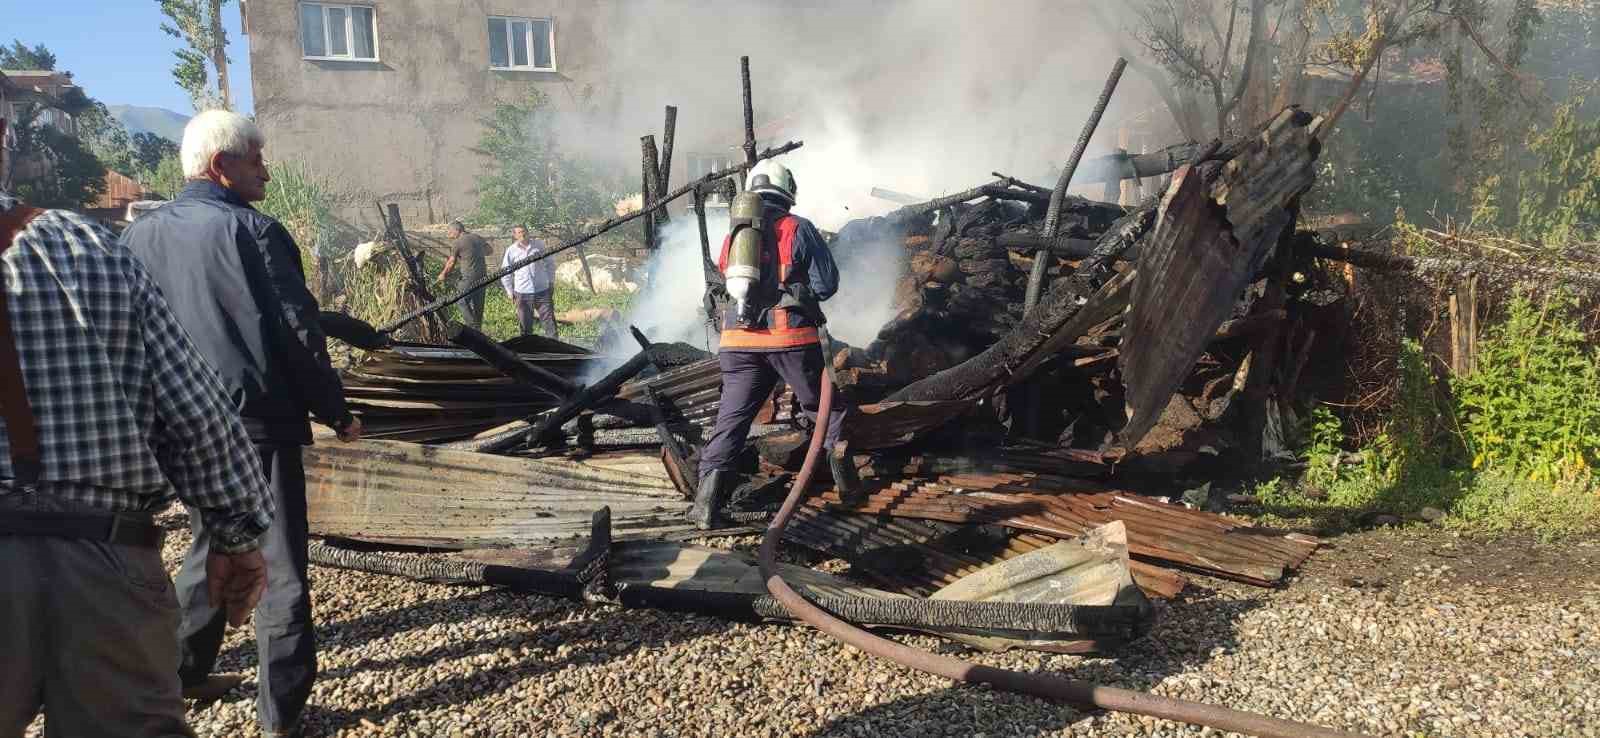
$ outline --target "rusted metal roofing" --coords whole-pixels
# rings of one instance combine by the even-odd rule
[[[1102,524],[1119,519],[1128,527],[1130,553],[1137,560],[1263,586],[1274,586],[1309,557],[1318,545],[1317,539],[1296,534],[1282,534],[1253,527],[1222,516],[1177,506],[1122,492],[1081,492],[1088,483],[1073,480],[1065,487],[1062,479],[1027,473],[973,472],[932,477],[862,480],[869,495],[863,505],[843,507],[832,489],[808,499],[809,506],[861,518],[865,529],[873,519],[898,523],[908,519],[959,524],[998,524],[1012,529],[1059,538],[1073,537]]]
[[[694,530],[683,518],[688,505],[672,486],[654,453],[613,454],[578,461],[557,458],[535,459],[484,454],[390,441],[318,444],[306,450],[307,501],[311,532],[319,535],[446,548],[545,544],[589,533],[591,513],[603,506],[611,507],[613,528],[618,538],[659,537]]]
[[[386,350],[367,353],[357,365],[342,373],[346,395],[353,412],[362,418],[368,439],[399,440],[433,443],[462,439],[505,423],[541,412],[554,406],[547,394],[516,383],[469,351],[451,347],[402,344]],[[519,354],[524,360],[569,379],[579,379],[599,358],[589,354],[548,352]],[[539,348],[558,349],[560,344],[538,344]]]

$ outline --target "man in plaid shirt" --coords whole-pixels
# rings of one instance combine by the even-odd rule
[[[273,522],[275,507],[256,453],[215,371],[202,359],[144,266],[103,227],[65,210],[35,212],[0,191],[0,233],[15,233],[0,245],[1,301],[9,316],[17,364],[4,350],[5,426],[0,432],[0,637],[0,736],[19,736],[42,707],[55,735],[189,736],[177,671],[179,607],[159,553],[163,533],[152,517],[176,496],[203,516],[212,545],[206,567],[211,601],[224,603],[233,626],[242,625],[266,587],[266,567],[257,542]],[[37,435],[37,454],[22,440]],[[25,399],[9,393],[20,385]]]

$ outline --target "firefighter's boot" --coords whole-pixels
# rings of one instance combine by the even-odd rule
[[[720,470],[713,470],[701,479],[694,502],[687,515],[688,519],[700,530],[709,530],[721,525],[724,520],[722,510],[732,486],[733,476],[731,472]]]

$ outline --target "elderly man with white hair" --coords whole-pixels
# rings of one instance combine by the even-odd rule
[[[346,407],[341,381],[331,364],[317,304],[305,285],[299,250],[285,227],[249,204],[265,199],[269,176],[263,153],[264,137],[251,120],[229,111],[208,111],[196,116],[186,127],[180,155],[188,183],[174,201],[138,219],[123,233],[122,242],[144,263],[203,356],[215,367],[235,404],[272,487],[278,517],[261,541],[270,583],[255,612],[259,673],[258,717],[264,735],[299,735],[302,713],[317,671],[307,571],[308,531],[301,447],[312,442],[308,414],[333,428],[343,442],[359,439],[362,426]],[[240,683],[240,676],[210,675],[223,639],[224,614],[209,598],[204,586],[209,539],[204,518],[191,508],[192,548],[176,581],[182,614],[180,674],[188,697],[215,698]]]

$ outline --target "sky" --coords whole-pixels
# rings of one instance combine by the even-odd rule
[[[188,115],[194,111],[187,94],[174,81],[170,71],[176,59],[171,53],[183,43],[159,29],[164,20],[158,0],[0,0],[0,41],[9,46],[14,38],[30,46],[42,43],[57,56],[57,70],[70,71],[88,95],[108,105],[123,104],[160,107]],[[224,7],[224,24],[229,38],[230,82],[236,111],[253,112],[247,40],[241,33],[238,3],[230,0]]]

